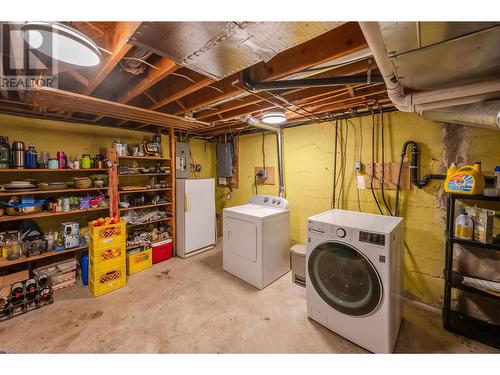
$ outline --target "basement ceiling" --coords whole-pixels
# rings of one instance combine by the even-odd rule
[[[150,50],[161,56],[170,58],[178,64],[187,67],[215,80],[219,80],[240,71],[261,61],[268,61],[279,53],[283,51],[312,39],[341,25],[343,22],[143,22],[132,36],[130,42],[134,45]]]
[[[382,34],[388,55],[391,59],[399,81],[406,87],[418,90],[430,90],[472,83],[500,77],[500,23],[496,22],[378,22]]]
[[[189,129],[190,134],[206,137],[250,130],[242,118],[249,114],[259,118],[267,109],[284,108],[290,124],[330,120],[334,114],[351,114],[367,111],[371,108],[393,108],[383,83],[371,82],[369,76],[378,74],[378,69],[367,50],[367,44],[357,22],[243,22],[195,23],[87,22],[78,21],[70,24],[81,32],[91,37],[98,46],[111,53],[103,53],[100,65],[90,68],[70,66],[58,76],[58,91],[33,93],[18,91],[1,91],[0,112],[151,132],[164,131],[168,124],[182,130]],[[242,72],[245,68],[254,83],[304,77],[323,78],[354,75],[366,77],[366,82],[333,86],[252,92],[242,84]],[[124,69],[123,60],[137,53],[138,46],[148,48],[141,72],[133,74]]]

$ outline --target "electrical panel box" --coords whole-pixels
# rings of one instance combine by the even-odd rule
[[[189,143],[185,142],[176,142],[175,159],[176,157],[175,164],[175,175],[177,179],[185,179],[189,178],[190,168],[190,158],[191,160]]]
[[[232,143],[221,143],[217,145],[217,155],[218,177],[224,177],[226,178],[233,177],[233,160],[234,156]]]

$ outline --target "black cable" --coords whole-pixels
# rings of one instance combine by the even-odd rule
[[[254,178],[255,196],[256,195],[258,195],[257,180],[258,175],[256,174]]]
[[[372,194],[374,200],[380,213],[380,214],[384,215],[374,191],[374,187],[373,185],[375,173],[375,126],[374,113],[372,110],[372,161],[371,166],[372,164],[372,170],[370,182],[370,187]]]
[[[266,166],[265,151],[265,135],[263,130],[262,133],[262,155],[263,167],[264,171],[266,170]]]
[[[382,111],[380,108],[381,120],[381,149],[382,147],[381,154],[382,169],[381,174],[381,193],[383,202],[387,210],[392,217],[393,215],[391,209],[386,200],[384,189],[385,181],[385,155],[384,126],[384,116]]]
[[[335,140],[334,147],[334,159],[333,180],[333,188],[332,197],[331,208],[333,209],[335,208],[336,190],[336,181],[337,161],[337,153],[338,133],[338,117],[336,117],[335,126],[335,133],[334,142]]]

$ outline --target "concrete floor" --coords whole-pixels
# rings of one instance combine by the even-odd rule
[[[94,299],[86,287],[79,286],[56,293],[54,304],[13,319],[0,323],[0,351],[11,353],[126,353],[132,352],[160,353],[366,353],[366,351],[307,318],[305,298],[305,289],[292,283],[290,273],[261,291],[222,271],[221,245],[214,249],[186,260],[174,258],[130,277],[125,288]],[[403,353],[499,353],[495,349],[442,330],[440,311],[408,301],[404,308],[404,319],[395,352]]]

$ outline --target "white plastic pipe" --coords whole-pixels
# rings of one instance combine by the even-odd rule
[[[387,53],[383,39],[377,22],[359,22],[361,29],[368,44],[387,87],[388,96],[394,104],[397,109],[404,112],[418,112],[426,110],[466,104],[487,100],[496,97],[500,92],[500,80],[494,80],[482,83],[473,84],[438,90],[428,91],[404,95],[403,90],[403,85],[397,80],[391,60],[387,57]]]

